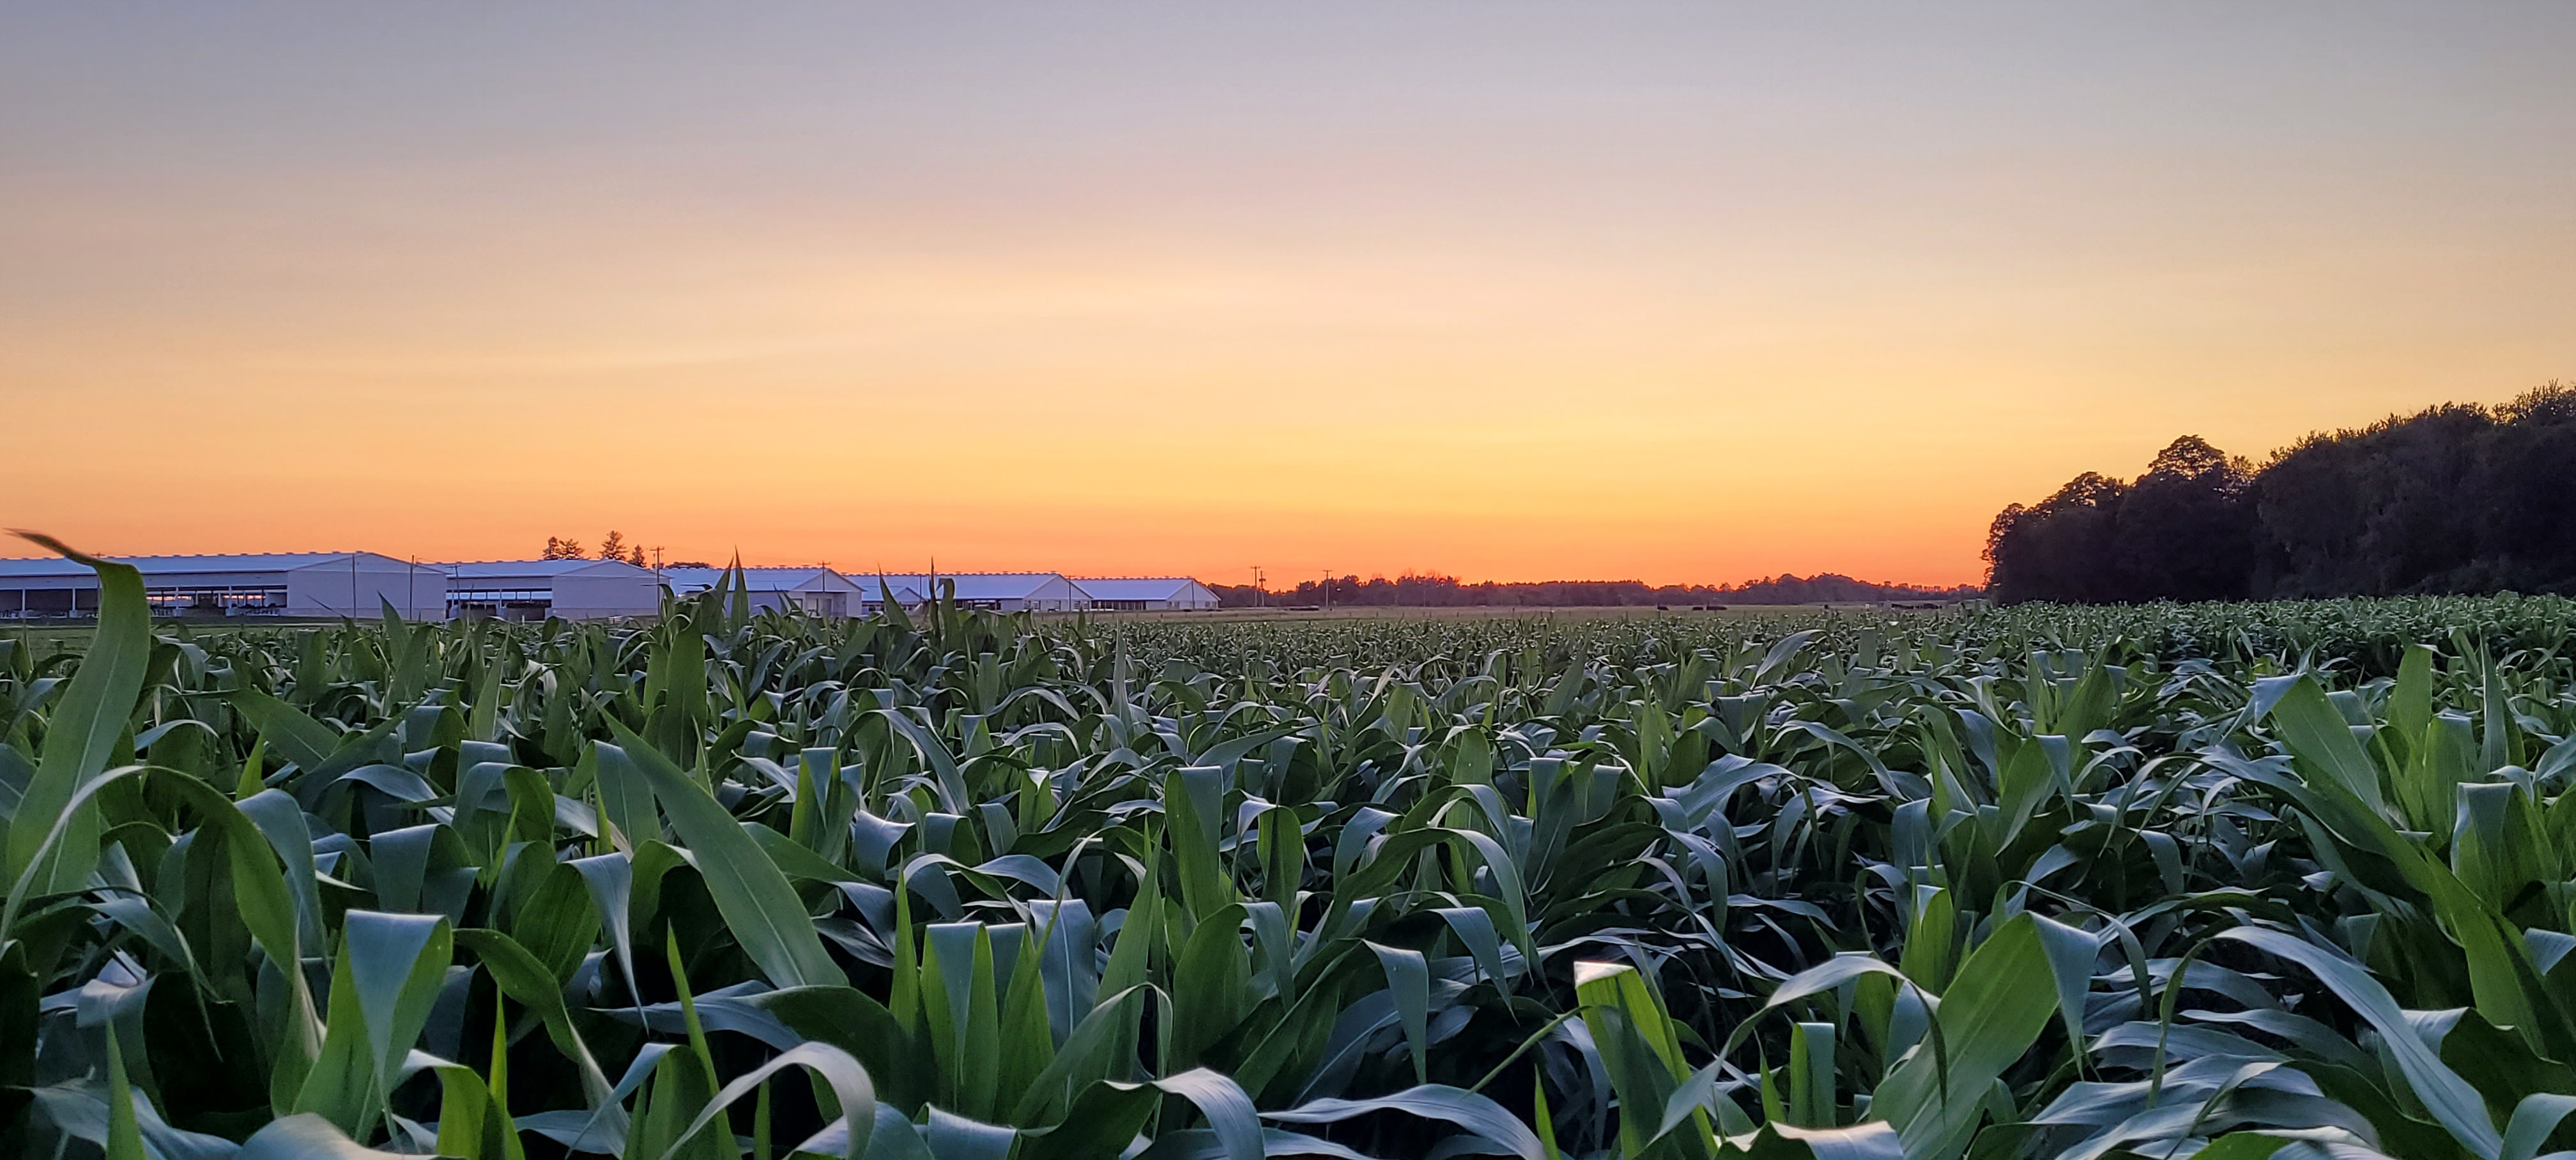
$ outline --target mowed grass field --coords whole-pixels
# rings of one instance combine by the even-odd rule
[[[149,621],[137,577],[111,567],[95,632],[1,632],[0,1154],[59,1156],[1119,1157],[2464,1157],[2527,1160],[2576,1147],[2575,602],[2515,597],[2118,608],[1439,610],[1013,618],[943,608],[856,622],[759,615],[722,589],[649,624],[212,626]]]

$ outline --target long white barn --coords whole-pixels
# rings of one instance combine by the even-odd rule
[[[814,615],[846,615],[847,596],[856,588],[823,567],[746,567],[740,572],[753,611],[776,611],[791,606]],[[657,573],[673,597],[683,600],[695,598],[725,580],[729,568],[693,567],[665,567]]]
[[[1214,610],[1220,606],[1219,596],[1206,585],[1190,577],[1078,577],[1073,582],[1090,596],[1092,609],[1108,611],[1193,611]]]
[[[389,605],[409,619],[438,619],[446,616],[447,578],[441,570],[369,552],[110,557],[140,570],[153,611],[161,615],[373,618]],[[94,616],[98,609],[99,587],[96,574],[87,566],[59,556],[0,560],[0,620]]]
[[[1081,611],[1090,607],[1090,595],[1061,573],[943,573],[936,576],[914,574],[885,576],[885,580],[900,589],[909,588],[926,600],[938,598],[944,585],[954,584],[954,598],[959,606],[1006,612],[1032,611],[1045,612]],[[860,582],[872,592],[877,588],[877,576],[870,574],[860,577]]]
[[[448,615],[529,621],[557,617],[574,620],[657,616],[663,589],[652,571],[620,561],[571,559],[451,563],[436,566],[445,574]]]
[[[742,580],[753,611],[773,611],[792,607],[810,615],[829,617],[860,615],[878,602],[878,592],[873,580],[863,584],[825,566],[767,566],[741,568]],[[721,582],[729,570],[709,567],[662,568],[661,577],[674,596],[685,599],[705,592]],[[899,586],[895,594],[899,601],[905,599],[907,591]]]

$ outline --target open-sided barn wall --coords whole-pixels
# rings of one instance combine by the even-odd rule
[[[0,619],[39,619],[94,615],[98,605],[99,591],[95,583],[79,584],[68,578],[40,576],[10,576],[0,582]]]
[[[155,614],[173,616],[379,617],[387,604],[409,619],[436,619],[445,614],[445,577],[431,569],[374,553],[301,553],[287,554],[126,558],[142,573],[148,602]],[[98,590],[95,575],[85,568],[59,559],[0,560],[0,618],[90,616],[97,608]]]
[[[1072,581],[1089,595],[1091,608],[1104,611],[1183,611],[1214,610],[1221,602],[1213,589],[1189,577],[1081,577]]]
[[[926,600],[938,598],[953,585],[953,597],[961,607],[1007,612],[1033,611],[1046,612],[1079,611],[1090,607],[1091,597],[1067,577],[1056,573],[963,573],[932,576],[924,574],[890,575],[884,578],[901,588],[910,587]],[[877,580],[871,576],[867,582],[872,593]]]
[[[447,575],[450,615],[532,621],[552,617],[577,620],[654,616],[660,611],[662,589],[653,571],[620,561],[558,560],[468,562],[440,565]]]

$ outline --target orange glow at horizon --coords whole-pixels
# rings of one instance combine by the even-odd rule
[[[1966,79],[1898,33],[1776,26],[1661,31],[1514,8],[1447,52],[1403,53],[1363,9],[1325,6],[1308,26],[1241,29],[1204,14],[1097,29],[1037,8],[999,29],[914,12],[857,30],[794,26],[619,30],[597,59],[576,52],[608,10],[458,31],[333,26],[328,53],[287,54],[277,11],[191,34],[65,11],[0,53],[0,136],[20,158],[0,193],[0,520],[114,554],[359,548],[428,560],[532,557],[551,534],[595,545],[609,528],[672,559],[827,562],[846,571],[1031,569],[1287,583],[1332,573],[1721,583],[1794,571],[1943,585],[1978,581],[1987,521],[2086,469],[2126,475],[2185,432],[2254,458],[2304,435],[2446,400],[2495,401],[2576,370],[2576,173],[2562,160],[2576,105],[2498,59],[2567,42],[2568,18],[2418,53],[2405,28],[2268,16],[2236,60],[2182,21],[2129,32],[2179,56],[2108,60],[2059,13],[2000,43],[1972,26],[1926,33],[1995,67]],[[2335,26],[2357,63],[2264,56]],[[2170,98],[2172,69],[2212,96],[2205,108]],[[1815,77],[1762,58],[1817,51]],[[351,104],[312,108],[301,82]]]

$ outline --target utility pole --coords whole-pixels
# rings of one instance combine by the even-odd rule
[[[1331,609],[1332,583],[1331,569],[1322,570],[1322,610],[1328,613]]]
[[[1251,565],[1256,593],[1256,608],[1266,607],[1266,593],[1261,565]]]

